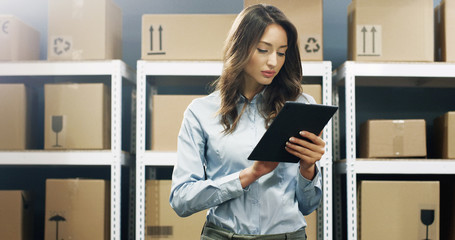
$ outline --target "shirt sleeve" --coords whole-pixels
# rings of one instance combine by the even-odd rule
[[[315,176],[313,180],[309,180],[303,177],[300,172],[300,169],[298,168],[298,178],[297,182],[296,195],[298,202],[299,206],[299,210],[305,215],[309,214],[316,210],[320,203],[322,196],[322,177],[321,173],[319,169],[319,162],[317,162],[315,172],[316,170]]]
[[[189,107],[185,112],[184,117],[178,138],[177,162],[174,167],[170,197],[169,201],[171,206],[179,216],[184,217],[211,207],[216,206],[228,200],[241,196],[243,192],[239,177],[239,172],[230,174],[215,180],[207,179],[204,171],[205,161],[206,138],[201,123]]]

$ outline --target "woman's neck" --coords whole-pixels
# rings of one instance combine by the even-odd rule
[[[263,85],[257,84],[248,86],[246,83],[245,85],[242,92],[243,96],[249,100],[247,101],[250,101],[259,93],[263,90],[265,86]]]

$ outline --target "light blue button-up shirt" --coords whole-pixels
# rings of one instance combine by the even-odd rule
[[[215,92],[205,97],[196,99],[190,104],[185,112],[178,139],[177,162],[173,170],[170,204],[179,216],[188,216],[196,212],[208,209],[207,221],[239,234],[272,234],[297,231],[307,225],[303,215],[308,215],[318,207],[322,195],[321,190],[322,181],[318,163],[316,170],[316,175],[312,181],[306,179],[299,173],[299,163],[280,163],[276,169],[268,174],[263,176],[245,189],[242,188],[239,177],[240,171],[252,165],[253,161],[247,160],[247,158],[266,130],[264,119],[257,110],[262,98],[262,93],[256,95],[248,104],[234,132],[230,134],[224,134],[220,119],[219,110],[221,101],[219,92]],[[314,99],[310,95],[302,94],[297,101],[308,103],[315,103]],[[240,112],[246,100],[243,96],[239,96],[240,100],[237,107]]]

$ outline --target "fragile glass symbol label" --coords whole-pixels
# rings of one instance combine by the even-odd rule
[[[357,56],[382,56],[382,25],[357,25],[356,32],[356,50]]]

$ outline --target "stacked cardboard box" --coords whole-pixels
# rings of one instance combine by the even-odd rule
[[[11,15],[0,15],[0,61],[6,61],[13,60],[11,61],[26,60],[38,60],[40,52],[40,35],[38,31],[24,23],[16,17]]]
[[[455,4],[455,0],[442,0],[439,5],[435,9],[435,50],[436,60],[448,62],[455,62]]]
[[[202,97],[205,95],[153,95],[152,100],[152,108],[151,137],[152,135],[151,144],[151,149],[159,151],[177,151],[177,140],[179,131],[182,123],[184,112],[190,103],[196,98]]]
[[[45,221],[45,240],[66,239],[106,240],[110,239],[110,183],[104,180],[72,179],[46,179],[46,186]]]
[[[358,61],[421,61],[425,62],[434,60],[434,36],[433,13],[433,0],[353,0],[348,7],[348,59]]]
[[[110,149],[110,93],[107,86],[101,83],[88,83],[86,84],[45,84],[45,124],[44,128],[45,142],[44,149]]]
[[[300,55],[302,60],[307,61],[323,61],[323,0],[301,0],[297,1],[293,0],[244,0],[244,6],[245,8],[251,5],[261,3],[273,5],[281,10],[297,28],[299,39]]]
[[[141,58],[145,60],[221,60],[223,45],[232,24],[236,16],[235,14],[147,14],[142,16],[142,43]]]
[[[408,157],[426,157],[427,153],[426,148],[426,133],[425,120],[421,119],[414,120],[370,120],[362,124],[360,132],[360,158],[385,158]]]
[[[359,239],[368,240],[390,239],[391,240],[414,239],[439,239],[440,213],[440,199],[439,182],[431,181],[361,181],[358,196],[359,211],[358,232]]]
[[[302,84],[303,92],[312,96],[315,100],[317,104],[322,104],[322,86],[319,84]]]
[[[318,211],[316,209],[315,211],[305,217],[306,223],[307,223],[307,227],[305,229],[307,235],[307,239],[317,239],[318,233],[317,234],[318,224],[317,219],[318,215]]]
[[[47,56],[49,60],[86,60],[109,59],[122,59],[122,18],[121,9],[110,0],[75,1],[71,0],[48,0],[48,52]]]
[[[18,191],[12,190],[10,191],[0,191],[0,239],[11,240],[32,240],[33,226],[33,211],[31,201],[30,193],[26,191]]]
[[[439,117],[434,120],[434,131],[435,139],[434,143],[436,156],[435,157],[447,159],[455,159],[455,111],[451,111]]]
[[[0,84],[0,146],[0,150],[22,150],[27,149],[31,146],[30,131],[30,123],[28,105],[30,90],[23,84]]]
[[[146,180],[146,203],[145,226],[146,226],[145,235],[145,240],[165,240],[198,239],[200,238],[201,232],[206,219],[206,212],[202,211],[185,218],[179,217],[170,206],[169,201],[171,186],[171,180]]]

